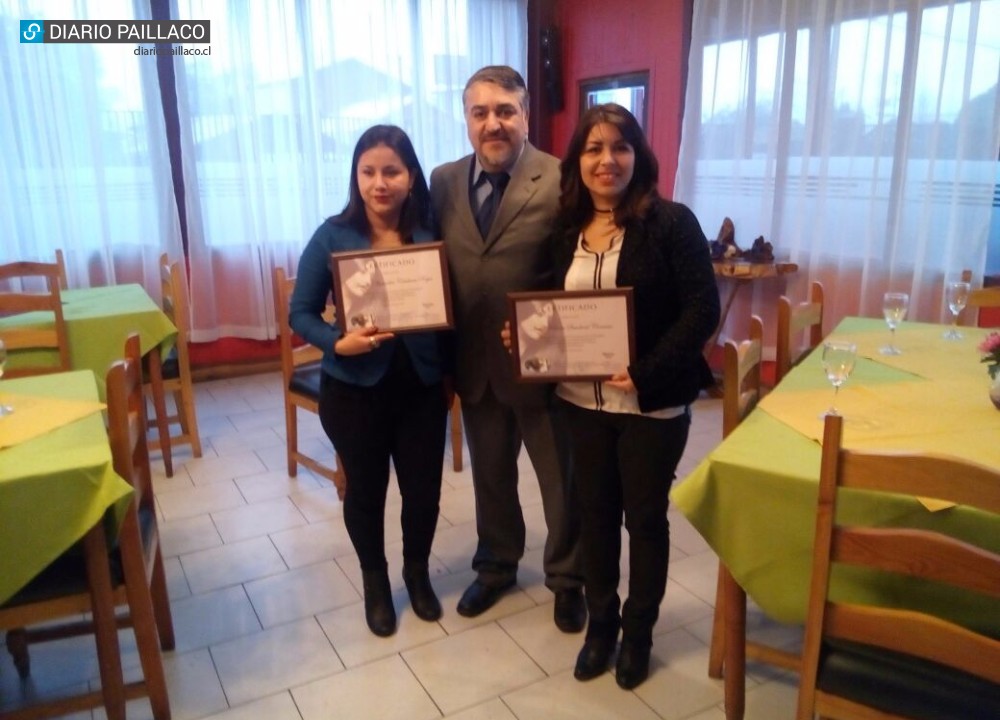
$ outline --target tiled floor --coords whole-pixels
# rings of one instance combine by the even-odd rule
[[[295,480],[286,475],[282,397],[278,373],[197,384],[197,403],[205,456],[194,460],[183,447],[175,455],[175,476],[167,480],[157,459],[153,465],[178,647],[163,655],[174,719],[207,718],[230,720],[422,719],[501,720],[611,719],[722,720],[723,684],[706,676],[717,561],[713,552],[680,514],[673,510],[669,585],[655,632],[651,678],[631,693],[617,688],[612,672],[587,683],[576,682],[571,672],[583,635],[563,635],[552,623],[552,596],[542,583],[541,552],[545,531],[537,486],[527,456],[522,456],[522,501],[528,526],[528,545],[516,588],[480,618],[465,619],[455,612],[456,601],[473,576],[469,564],[476,538],[470,472],[453,473],[449,450],[431,576],[446,612],[438,623],[424,623],[412,614],[401,578],[399,522],[387,522],[388,553],[400,625],[393,638],[376,638],[364,623],[359,568],[341,519],[341,505],[332,486],[301,468]],[[97,680],[96,662],[90,638],[32,646],[33,667],[31,681],[21,685],[8,658],[0,656],[0,710],[20,704],[28,697],[53,694]],[[772,720],[794,716],[795,677],[764,666],[749,666],[746,720]],[[720,438],[721,401],[705,399],[696,404],[691,438],[679,471],[681,479]],[[770,642],[795,646],[799,633],[751,613],[747,625]],[[315,416],[300,413],[301,443],[317,452],[331,452]],[[123,631],[124,662],[132,676],[139,673],[131,632]],[[147,701],[129,703],[129,718],[150,717]],[[390,495],[388,517],[399,517],[399,493]]]

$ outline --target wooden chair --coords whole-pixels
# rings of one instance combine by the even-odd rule
[[[338,456],[334,468],[301,452],[298,447],[297,412],[299,408],[317,414],[321,372],[320,363],[323,352],[310,345],[293,346],[293,334],[288,322],[289,312],[289,301],[295,286],[295,278],[288,278],[281,267],[274,270],[274,294],[275,310],[279,334],[286,427],[286,440],[288,475],[295,478],[299,464],[332,481],[341,500],[346,490],[347,480]],[[329,304],[323,316],[330,322],[334,316],[334,308]]]
[[[926,528],[922,515],[896,517],[890,528],[845,523],[837,508],[843,489],[936,498],[975,508],[985,513],[1000,514],[1000,470],[945,457],[847,450],[841,448],[843,418],[828,415],[825,422],[810,592],[797,713],[798,720],[811,720],[815,713],[830,719],[959,718],[966,720],[1000,717],[1000,640],[908,604],[917,596],[917,590],[894,594],[891,606],[874,604],[878,600],[870,597],[864,605],[833,598],[829,592],[831,566],[836,563],[839,570],[904,576],[928,582],[927,590],[940,603],[944,587],[977,595],[997,608],[1000,597],[1000,554],[983,546],[997,547],[986,536],[969,543]]]
[[[103,654],[110,658],[107,679],[102,668],[102,686],[108,681],[117,708],[117,693],[122,693],[121,712],[114,710],[114,717],[124,718],[124,700],[148,696],[155,720],[170,720],[170,710],[160,650],[173,648],[175,640],[159,538],[146,435],[146,418],[138,334],[131,334],[125,344],[125,359],[115,362],[108,371],[106,385],[110,443],[115,471],[133,486],[134,494],[123,520],[116,546],[110,558],[103,544],[101,561],[108,593],[98,606],[90,593],[84,592],[79,557],[70,551],[10,601],[15,604],[8,619],[0,609],[0,626],[21,628],[8,633],[7,645],[23,678],[30,674],[29,644],[105,630],[98,626],[98,617],[110,612],[111,635]],[[119,659],[115,676],[114,663],[119,653],[116,626],[133,627],[144,679],[123,684]],[[41,627],[25,627],[41,622],[92,611],[95,621],[81,620]],[[92,692],[77,704],[60,708],[61,712],[95,706]],[[47,598],[17,607],[18,598]],[[115,621],[114,607],[127,607],[127,613]]]
[[[746,640],[746,594],[721,562],[718,573],[715,607],[709,661],[709,676],[724,679],[726,717],[731,720],[742,718],[745,704],[745,667],[746,657],[791,669],[798,669],[798,658],[794,654],[760,643]],[[752,316],[750,326],[749,339],[739,343],[728,340],[724,347],[723,410],[723,437],[727,437],[756,405],[762,394],[761,376],[763,343],[763,325],[760,317]]]
[[[995,322],[1000,318],[1000,286],[971,289],[965,307],[973,309],[976,316],[971,322],[972,325],[983,327],[992,327],[999,323]],[[964,269],[961,274],[960,280],[967,283],[972,283],[972,269]],[[983,309],[987,309],[987,313],[980,312]]]
[[[971,289],[967,302],[967,307],[975,309],[978,313],[977,324],[981,327],[994,327],[997,313],[993,313],[993,323],[985,318],[986,313],[981,312],[984,308],[992,310],[1000,308],[1000,286]]]
[[[779,382],[807,351],[817,346],[822,340],[823,334],[822,329],[824,298],[823,285],[819,282],[812,282],[809,301],[795,305],[785,296],[780,296],[778,304],[778,326],[776,347],[775,384]],[[802,334],[808,328],[808,344],[803,347],[799,345]]]
[[[90,626],[95,637],[101,686],[98,690],[58,698],[7,711],[0,710],[2,720],[25,720],[60,716],[102,706],[110,720],[125,719],[125,689],[118,640],[104,523],[102,518],[87,532],[80,544],[83,553],[71,552],[57,559],[26,587],[0,606],[0,630],[7,630],[7,644],[21,679],[30,675],[26,627],[76,616],[90,611],[92,620]]]
[[[157,347],[149,352],[148,369],[158,438],[150,441],[150,450],[158,450],[162,453],[168,476],[172,475],[172,453],[174,446],[186,444],[190,445],[195,458],[203,456],[198,427],[188,345],[190,325],[187,290],[183,268],[180,262],[170,263],[167,254],[162,254],[160,260],[161,300],[163,310],[178,330],[174,348],[166,358],[162,358]],[[166,394],[171,394],[174,402],[174,413],[169,415],[164,398]],[[157,391],[157,384],[162,384],[162,392]],[[179,432],[172,431],[175,426],[179,427]]]
[[[59,266],[55,263],[16,262],[0,265],[0,288],[23,282],[30,286],[42,280],[45,286],[45,291],[9,290],[0,289],[0,317],[38,311],[53,313],[52,327],[6,327],[0,331],[0,336],[12,356],[20,351],[49,351],[56,358],[56,362],[41,362],[28,366],[23,364],[5,369],[5,376],[10,378],[71,370],[70,348],[60,293]]]

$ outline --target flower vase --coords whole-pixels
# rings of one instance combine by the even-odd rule
[[[1000,411],[1000,372],[994,377],[989,393],[990,399],[995,407]]]

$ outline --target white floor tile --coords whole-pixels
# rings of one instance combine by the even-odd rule
[[[259,633],[211,647],[211,654],[230,705],[236,705],[260,698],[328,676],[343,670],[343,665],[314,617],[264,630]]]
[[[236,486],[230,479],[209,485],[156,494],[157,503],[167,521],[194,517],[206,513],[243,506],[246,502]]]
[[[246,591],[261,622],[265,628],[310,616],[359,601],[361,597],[337,564],[333,560],[290,570],[262,579],[245,583]]]
[[[446,716],[445,720],[517,720],[516,717],[505,703],[499,699],[493,699],[486,702],[468,709],[452,714]]]
[[[283,692],[258,700],[252,701],[214,715],[208,716],[205,720],[301,720],[301,716],[289,692]]]
[[[288,566],[292,568],[332,559],[346,555],[354,550],[342,519],[316,522],[289,530],[273,533],[271,539]]]
[[[487,699],[523,687],[544,677],[544,673],[516,643],[493,622],[484,626],[469,630],[428,645],[402,653],[404,660],[441,710],[446,714],[481,703]]]
[[[394,656],[292,689],[292,694],[304,720],[329,720],[335,718],[378,718],[382,720],[432,720],[440,717],[438,709],[399,656]]]
[[[590,720],[657,720],[658,716],[633,693],[619,689],[611,673],[586,682],[577,681],[569,671],[503,696],[504,702],[511,708],[518,720],[576,720],[581,717]]]
[[[265,537],[253,539],[189,554],[180,559],[193,594],[200,593],[284,572],[287,568],[269,539]]]
[[[262,626],[243,586],[237,585],[218,590],[197,594],[171,603],[171,611],[175,632],[176,652],[181,653],[192,649],[205,647],[260,631]]]
[[[251,504],[228,510],[218,511],[212,514],[212,518],[224,542],[231,543],[244,539],[266,535],[271,532],[284,530],[305,525],[307,521],[299,510],[289,498],[281,497]]]

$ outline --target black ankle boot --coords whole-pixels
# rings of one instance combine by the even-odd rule
[[[410,598],[411,606],[417,616],[423,620],[430,622],[438,620],[442,615],[442,608],[430,582],[427,563],[404,563],[403,576],[404,582]]]
[[[606,671],[617,642],[619,622],[596,622],[591,620],[587,632],[585,642],[578,655],[574,671],[574,676],[577,680],[584,681],[598,677]]]
[[[385,568],[380,570],[362,571],[366,621],[371,631],[377,636],[386,637],[395,633],[397,619],[393,604],[390,584],[387,572]]]
[[[648,677],[651,648],[651,640],[641,639],[642,640],[631,639],[626,636],[622,641],[616,666],[616,681],[621,688],[631,690],[639,685]]]

